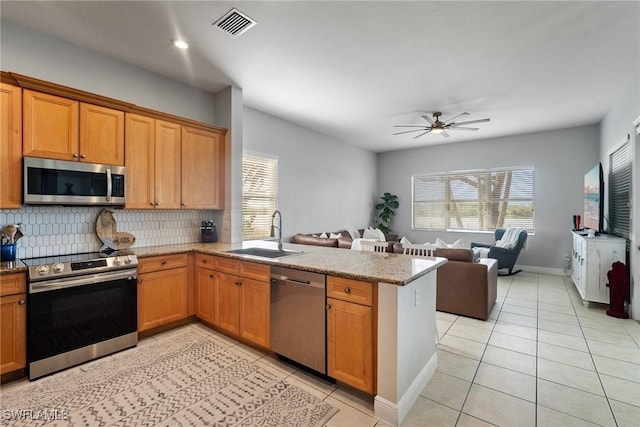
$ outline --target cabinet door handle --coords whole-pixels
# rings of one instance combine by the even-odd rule
[[[153,206],[155,205],[155,202],[150,202],[150,205]]]
[[[20,305],[24,305],[26,303],[24,299],[20,299],[22,300],[19,300],[18,304]]]
[[[182,208],[183,207],[186,207],[186,204],[185,203],[181,203]]]
[[[351,293],[351,289],[347,287],[347,289],[346,287],[344,291],[346,294],[350,294]]]
[[[78,153],[74,153],[71,155],[75,158],[78,158],[79,157]]]
[[[242,286],[242,283],[239,281],[237,281],[233,283],[237,286]]]
[[[163,261],[162,260],[161,265],[166,265],[167,263],[167,261]]]
[[[326,304],[326,308],[327,310],[331,309],[331,305],[330,304]]]
[[[142,278],[138,278],[138,283],[142,283]]]
[[[210,273],[209,278],[214,278],[214,276],[215,275],[211,274]]]
[[[79,156],[83,159],[86,159],[87,156],[84,154],[83,154]]]

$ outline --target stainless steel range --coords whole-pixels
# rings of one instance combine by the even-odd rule
[[[28,267],[27,340],[27,357],[30,380],[136,345],[138,340],[137,329],[137,257],[127,250],[107,254],[98,252],[27,259],[23,260]]]

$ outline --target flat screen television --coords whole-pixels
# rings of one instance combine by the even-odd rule
[[[603,232],[604,198],[604,188],[603,169],[601,163],[599,163],[584,175],[583,201],[584,209],[582,219],[584,228],[594,230],[598,233]]]

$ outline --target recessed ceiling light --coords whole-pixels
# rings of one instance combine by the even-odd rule
[[[188,43],[183,40],[175,39],[177,40],[173,40],[173,45],[178,48],[181,49],[188,49],[189,47]]]

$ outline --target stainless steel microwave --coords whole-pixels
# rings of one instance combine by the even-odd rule
[[[23,176],[24,200],[25,204],[39,205],[44,204],[67,205],[107,205],[111,206],[124,205],[125,201],[125,167],[72,161],[68,161],[29,157],[23,157],[24,172]]]

